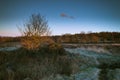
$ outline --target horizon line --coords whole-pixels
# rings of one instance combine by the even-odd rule
[[[97,33],[107,32],[110,33],[120,33],[120,31],[106,31],[94,32],[90,31],[86,32],[84,31],[82,31],[78,33],[67,33],[57,34],[53,34],[49,36],[60,36],[68,34],[71,35],[80,34],[84,34]],[[22,35],[16,35],[18,34],[12,35],[4,35],[0,34],[0,37],[22,37]]]

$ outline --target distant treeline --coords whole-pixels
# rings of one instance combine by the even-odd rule
[[[66,34],[58,36],[51,36],[51,37],[55,42],[60,43],[120,43],[120,32],[107,32],[93,33],[82,33],[84,32],[77,34]],[[20,38],[25,38],[23,37],[0,37],[0,43],[5,42],[18,42],[22,39]]]
[[[0,37],[0,43],[7,42],[19,42],[22,37]]]
[[[53,36],[53,38],[55,42],[66,43],[120,43],[120,32],[107,32],[93,33],[85,33],[83,32],[79,34],[65,34],[61,36]]]

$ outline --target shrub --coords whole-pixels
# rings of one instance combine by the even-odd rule
[[[29,50],[35,50],[39,49],[39,48],[42,44],[47,42],[47,41],[51,39],[48,39],[48,35],[49,36],[51,32],[48,26],[46,19],[45,20],[44,16],[42,16],[39,14],[32,14],[34,15],[30,16],[29,21],[26,23],[25,23],[23,31],[20,27],[19,30],[21,31],[22,35],[24,38],[22,38],[21,42],[23,46],[24,47]]]

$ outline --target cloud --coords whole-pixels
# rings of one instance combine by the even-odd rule
[[[60,16],[65,18],[74,19],[74,17],[72,16],[70,16],[64,13],[61,13]]]
[[[63,17],[68,17],[68,15],[64,13],[61,13],[60,16]]]
[[[74,17],[72,16],[69,17],[72,19],[74,19]]]

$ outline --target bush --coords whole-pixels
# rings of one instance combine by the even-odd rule
[[[19,29],[21,33],[24,38],[22,38],[21,42],[23,47],[24,47],[29,50],[37,50],[44,42],[45,44],[48,39],[49,41],[48,36],[49,36],[51,32],[48,26],[46,19],[45,20],[44,16],[42,16],[39,14],[32,14],[30,17],[28,22],[26,23],[25,23],[23,31],[20,27]]]

